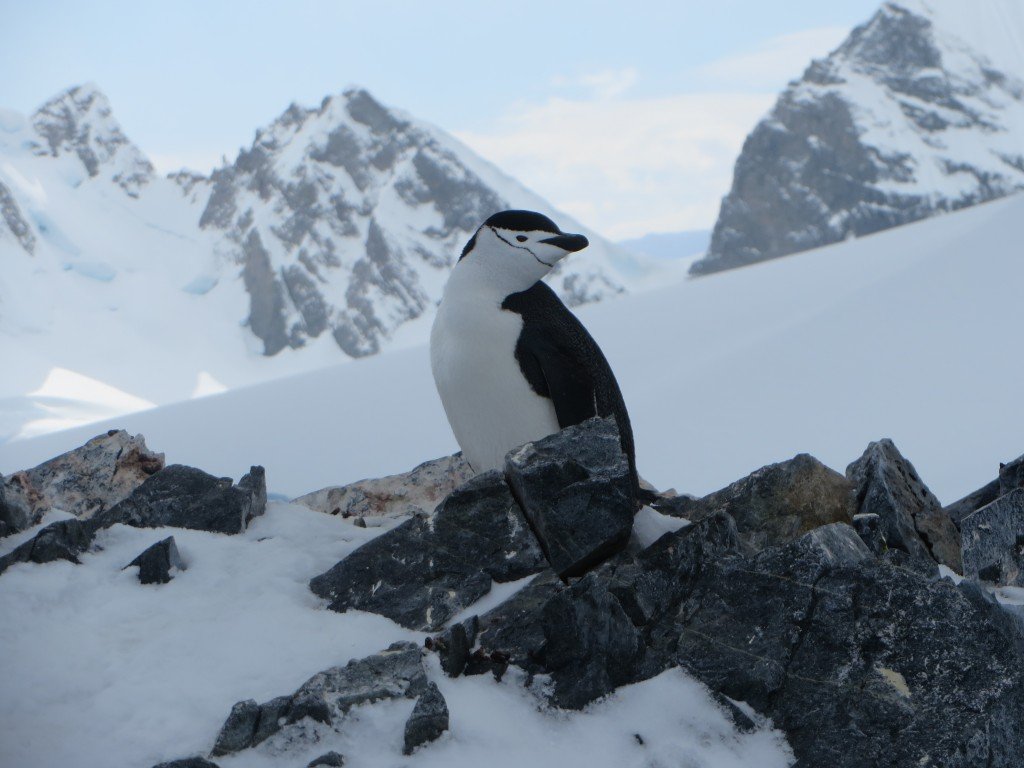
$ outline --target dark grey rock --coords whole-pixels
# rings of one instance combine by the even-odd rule
[[[186,567],[179,554],[174,537],[170,536],[154,544],[145,550],[126,567],[139,566],[138,578],[142,584],[158,584],[168,583],[173,577],[171,573],[172,569],[185,570]]]
[[[961,50],[948,60],[937,43],[930,18],[894,3],[885,3],[868,22],[855,28],[843,43],[825,59],[814,61],[804,74],[785,89],[769,114],[748,136],[736,162],[731,189],[722,202],[707,255],[690,267],[693,274],[708,274],[860,236],[1007,195],[1024,187],[1021,152],[1003,149],[1008,133],[1013,134],[1008,111],[1019,108],[1024,96],[1018,77],[994,71],[982,51]],[[947,134],[969,133],[978,145],[993,153],[994,162],[985,164],[963,154],[954,140],[947,143]],[[905,136],[905,152],[875,141],[880,134]],[[955,176],[964,182],[950,192],[938,179]]]
[[[235,704],[219,734],[212,754],[216,756],[237,752],[257,745],[307,718],[330,727],[339,727],[345,715],[352,707],[386,699],[418,697],[426,691],[428,682],[422,665],[420,649],[414,643],[400,642],[379,653],[319,672],[304,683],[292,694],[274,698],[262,704],[249,700]]]
[[[887,549],[887,543],[882,528],[880,515],[873,513],[862,513],[854,516],[852,523],[854,529],[871,552],[877,556],[883,555]]]
[[[637,504],[628,458],[622,450],[614,419],[594,418],[509,452],[506,458],[505,475],[511,490],[542,547],[551,567],[562,577],[578,575],[625,547],[631,531]]]
[[[172,465],[154,474],[126,499],[113,507],[94,516],[90,522],[96,530],[118,523],[138,527],[177,527],[231,534],[243,532],[252,519],[263,514],[266,506],[265,474],[263,468],[256,466],[234,486],[230,478],[217,478],[198,469],[181,465]]]
[[[83,520],[87,520],[126,498],[147,479],[164,467],[164,456],[148,449],[141,435],[133,436],[122,430],[112,430],[89,440],[83,445],[30,469],[14,473],[2,480],[3,490],[0,494],[0,520],[8,521],[13,532],[38,523],[44,514],[56,508]]]
[[[861,457],[847,467],[846,474],[853,486],[853,505],[856,513],[874,513],[880,516],[883,534],[889,548],[902,550],[917,560],[934,561],[946,565],[959,573],[962,569],[959,533],[952,521],[943,511],[938,501],[925,485],[910,462],[903,457],[890,439],[884,439],[870,444]]]
[[[478,631],[478,619],[475,615],[463,622],[454,624],[441,634],[426,641],[427,648],[434,651],[438,654],[442,669],[449,677],[457,677],[463,673],[470,656],[470,652],[475,642]]]
[[[545,641],[542,608],[549,600],[564,589],[564,584],[553,571],[547,570],[535,577],[529,584],[507,600],[479,618],[478,643],[481,649],[467,661],[466,674],[502,673],[509,663],[530,671],[542,671],[539,658],[543,651]]]
[[[215,742],[212,752],[212,756],[221,756],[239,751],[252,745],[254,736],[260,717],[260,707],[255,700],[250,699],[236,703],[220,731]]]
[[[0,538],[22,530],[30,526],[33,516],[27,506],[22,499],[22,495],[18,493],[18,498],[9,498],[5,488],[6,484],[4,478],[0,474]]]
[[[342,768],[345,764],[343,755],[335,751],[330,751],[316,758],[307,765],[307,768],[318,768],[322,767],[331,768]]]
[[[449,728],[449,711],[445,700],[435,683],[431,682],[424,693],[418,698],[411,714],[405,725],[403,755],[409,755],[420,746],[436,740]]]
[[[962,539],[964,554],[964,576],[1002,585],[1024,586],[1024,489],[1018,488],[965,517],[961,522]]]
[[[158,764],[153,768],[219,768],[218,765],[202,757],[196,756],[193,757],[175,760]]]
[[[264,342],[264,355],[272,356],[287,346],[289,341],[284,314],[285,309],[284,288],[271,266],[269,255],[261,240],[258,232],[251,230],[242,247],[243,261],[242,277],[246,290],[250,297],[250,311],[248,322],[250,330]]]
[[[19,244],[29,255],[33,255],[36,241],[34,232],[7,186],[0,182],[0,222]],[[0,229],[0,238],[5,234]]]
[[[539,571],[545,566],[543,555],[499,472],[489,472],[476,477],[449,495],[438,507],[432,519],[419,515],[365,544],[325,573],[310,581],[312,592],[331,601],[329,607],[337,611],[356,609],[381,614],[412,630],[437,631],[459,611],[489,592],[492,581],[513,581]]]
[[[1024,454],[1013,461],[1000,465],[998,478],[999,482],[999,495],[1005,495],[1018,488],[1024,488]]]
[[[1006,463],[1000,463],[998,476],[984,486],[946,507],[945,512],[959,529],[962,519],[1015,489],[1024,487],[1024,455],[1014,460]]]
[[[0,558],[0,575],[13,564],[25,562],[46,563],[61,559],[76,563],[80,562],[78,557],[88,549],[94,534],[87,524],[75,519],[69,519],[50,524],[42,529],[31,539]]]
[[[654,506],[660,511],[698,521],[715,512],[723,512],[732,516],[742,541],[755,550],[791,542],[813,528],[835,522],[851,522],[853,515],[850,499],[850,484],[843,476],[827,467],[808,454],[800,454],[790,460],[766,466],[725,488],[699,499],[678,496],[659,500]]]

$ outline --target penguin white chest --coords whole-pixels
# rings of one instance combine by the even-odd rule
[[[503,309],[493,300],[469,296],[456,299],[447,295],[439,308],[431,333],[431,363],[435,382],[452,429],[465,456],[477,472],[503,468],[505,454],[515,447],[559,431],[558,421],[552,401],[535,393],[524,376],[515,355],[516,347],[523,324],[522,316]]]

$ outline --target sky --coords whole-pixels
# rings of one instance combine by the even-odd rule
[[[165,172],[183,167],[206,172],[251,143],[255,130],[273,120],[292,102],[311,106],[351,85],[363,86],[383,102],[443,128],[562,209],[613,239],[712,227],[742,141],[788,80],[798,77],[812,58],[823,56],[877,9],[880,0],[786,0],[774,4],[759,0],[594,2],[521,0],[504,4],[458,0],[431,3],[300,0],[285,2],[132,2],[48,0],[0,0],[0,107],[27,113],[68,86],[91,80],[107,95],[126,134]]]

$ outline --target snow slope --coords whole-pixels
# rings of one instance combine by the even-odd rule
[[[990,480],[998,463],[1024,453],[1024,416],[1019,393],[1024,376],[1024,358],[1016,352],[1017,329],[1024,327],[1024,263],[1019,249],[1024,196],[1015,196],[814,251],[579,309],[579,314],[605,351],[619,379],[634,424],[639,471],[657,485],[703,495],[761,466],[806,451],[841,471],[874,439],[892,437],[943,502],[950,502]],[[168,460],[193,464],[212,472],[239,477],[253,463],[265,464],[270,490],[292,496],[332,484],[397,472],[456,448],[431,380],[426,348],[414,347],[341,366],[109,420],[73,430],[0,444],[0,473],[23,468],[71,448],[110,426],[144,433],[153,448],[167,452]]]

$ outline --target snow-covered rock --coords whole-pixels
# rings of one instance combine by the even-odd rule
[[[945,0],[906,0],[885,3],[868,22],[858,27],[825,59],[817,60],[782,93],[769,115],[749,135],[736,164],[731,192],[724,198],[707,255],[692,265],[691,273],[705,274],[773,258],[862,235],[1024,190],[1024,55],[987,58],[978,41],[996,40],[1024,29],[1024,16],[1015,0],[989,0],[971,5]]]

